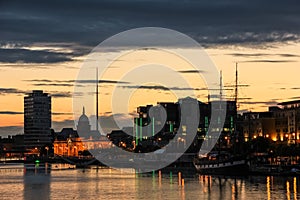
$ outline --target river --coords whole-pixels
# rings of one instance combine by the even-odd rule
[[[18,168],[0,168],[0,199],[11,200],[28,199],[86,199],[90,200],[95,199],[137,199],[141,200],[180,199],[214,199],[257,199],[266,199],[270,200],[277,199],[300,200],[299,189],[300,177],[282,177],[262,176],[238,177],[240,178],[228,177],[202,176],[197,174],[181,175],[184,180],[184,185],[179,185],[177,174],[153,174],[138,174],[112,169],[103,168],[99,169],[83,169],[53,170],[48,171],[42,170],[38,171],[34,170],[30,170],[20,167]]]

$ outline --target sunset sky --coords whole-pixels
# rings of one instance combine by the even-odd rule
[[[233,85],[235,80],[235,63],[239,62],[239,84],[248,85],[239,89],[240,105],[240,110],[265,111],[271,106],[283,101],[288,101],[300,99],[300,80],[299,76],[300,52],[300,2],[292,0],[283,1],[275,0],[248,0],[244,1],[238,0],[205,1],[191,0],[179,1],[157,0],[113,0],[101,1],[91,0],[47,1],[41,2],[36,0],[20,1],[0,1],[0,136],[4,136],[23,132],[23,98],[25,93],[38,89],[50,93],[52,97],[52,126],[57,132],[63,127],[74,127],[72,98],[74,90],[74,82],[77,78],[80,69],[91,50],[104,40],[120,32],[134,28],[147,27],[161,27],[175,30],[184,33],[201,44],[212,61],[223,74],[224,86]],[[128,112],[133,112],[138,105],[154,104],[158,101],[176,101],[176,95],[171,91],[167,91],[154,87],[137,90],[132,96],[129,103]],[[120,80],[120,75],[127,65],[121,62],[114,62],[115,66],[104,78],[99,90],[103,97],[100,104],[100,114],[104,120],[112,114],[107,97],[111,97],[111,89],[116,86],[115,82]],[[201,88],[205,86],[198,73],[179,73],[195,88]],[[160,54],[164,61],[170,63],[177,71],[190,69],[179,61],[164,54]],[[129,57],[131,64],[139,64],[140,57],[147,58],[141,51]],[[207,102],[207,91],[195,91],[195,95],[200,101]],[[136,86],[135,84],[125,80],[124,89]],[[228,98],[233,97],[233,91],[227,89],[226,94]],[[157,52],[149,50],[151,56],[157,58]],[[108,51],[107,55],[117,53]],[[81,107],[73,110],[81,111]]]

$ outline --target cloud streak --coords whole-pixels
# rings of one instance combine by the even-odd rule
[[[275,54],[259,53],[233,53],[229,54],[225,54],[228,55],[236,57],[268,57],[273,56],[278,57],[278,56],[286,58],[296,57],[300,57],[299,55],[295,54]]]
[[[33,91],[27,91],[21,90],[14,88],[0,88],[0,95],[10,95],[8,94],[22,95],[20,94],[24,95],[28,93],[30,93]],[[51,96],[55,98],[70,98],[72,97],[72,93],[71,92],[55,91],[44,91],[47,93]]]
[[[20,90],[15,88],[0,88],[0,95],[11,94],[23,94],[26,92],[24,90]]]
[[[123,86],[118,86],[125,89],[127,88],[130,89],[138,89],[153,90],[170,91],[186,91],[190,90],[201,91],[203,90],[206,91],[209,89],[207,88],[190,88],[182,87],[184,88],[178,87],[168,87],[157,85],[127,85]],[[226,90],[232,90],[230,89],[223,89]],[[219,89],[214,89],[217,90]]]
[[[64,92],[54,91],[49,93],[51,97],[58,98],[71,98],[72,97],[72,93],[70,92]]]
[[[96,80],[59,80],[41,79],[33,79],[29,80],[24,80],[22,81],[31,82],[38,82],[33,84],[60,84],[77,83],[96,83]],[[116,84],[129,84],[130,82],[114,80],[98,80],[98,83]]]
[[[239,104],[249,105],[264,104],[262,105],[271,106],[276,105],[279,103],[276,101],[265,101],[267,102],[261,101],[242,101],[238,103],[241,103]]]
[[[259,59],[257,60],[253,60],[239,61],[239,63],[283,63],[298,62],[295,60],[279,60],[263,59]]]
[[[36,86],[50,86],[65,87],[73,87],[74,85],[75,84],[61,83],[36,83],[31,85]]]
[[[21,111],[0,111],[0,115],[21,115],[25,113]],[[53,115],[73,115],[73,113],[67,113],[55,112],[50,113]]]
[[[178,71],[179,73],[190,74],[196,74],[203,73],[206,71],[200,70],[182,70]]]
[[[23,112],[13,111],[0,111],[0,115],[18,115],[23,114]]]
[[[44,50],[38,50],[18,49],[0,49],[0,62],[9,63],[58,63],[63,62],[72,61],[72,55],[67,53],[61,53]]]

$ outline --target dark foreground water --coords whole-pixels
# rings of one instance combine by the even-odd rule
[[[256,199],[289,199],[293,200],[300,199],[299,190],[300,179],[297,177],[251,177],[243,178],[204,176],[193,174],[188,177],[183,174],[184,182],[184,186],[179,186],[178,183],[177,173],[171,177],[167,174],[162,174],[161,179],[158,174],[139,175],[122,171],[110,169],[92,169],[83,171],[78,169],[72,170],[59,170],[43,171],[25,170],[20,166],[19,168],[9,169],[0,168],[0,199],[10,200],[29,199],[132,199],[148,199],[152,200],[161,199],[223,199]]]

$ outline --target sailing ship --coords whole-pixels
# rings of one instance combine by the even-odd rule
[[[201,174],[225,175],[247,175],[249,172],[249,163],[245,156],[236,156],[232,155],[227,152],[212,152],[208,154],[194,159],[194,165],[197,171]]]
[[[193,163],[197,171],[201,174],[206,174],[227,175],[248,175],[249,171],[250,162],[248,160],[246,155],[242,155],[237,153],[236,149],[231,149],[229,148],[222,151],[220,137],[218,141],[219,146],[216,146],[215,149],[216,151],[211,152],[205,155],[199,155],[194,159]],[[234,112],[237,117],[238,102],[237,104],[238,98],[238,78],[237,63],[236,65],[236,69],[235,92],[235,98],[233,102],[235,105]],[[227,102],[223,100],[222,87],[222,72],[220,72],[220,102]],[[236,127],[236,123],[234,123],[233,131],[232,135],[235,142],[237,136]]]

